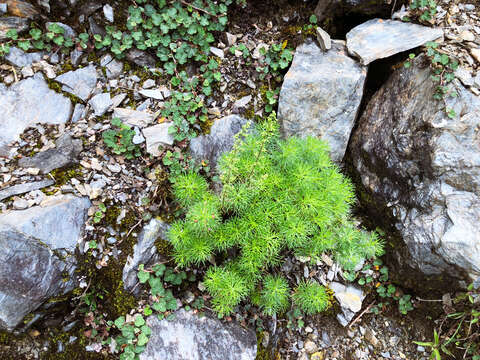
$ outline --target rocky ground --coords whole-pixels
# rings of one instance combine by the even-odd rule
[[[378,207],[403,220],[398,228],[410,253],[408,264],[430,276],[448,272],[457,280],[466,272],[472,279],[480,273],[477,226],[480,182],[478,145],[480,80],[480,5],[446,0],[438,3],[436,14],[421,27],[397,21],[406,16],[414,19],[418,15],[397,3],[394,24],[387,20],[372,20],[347,33],[352,28],[375,16],[349,13],[344,25],[335,24],[341,17],[320,23],[333,37],[331,44],[328,34],[317,34],[309,19],[321,6],[314,1],[248,2],[247,7],[233,6],[226,32],[218,34],[210,55],[218,62],[222,80],[205,101],[209,121],[193,126],[200,136],[191,141],[176,141],[169,130],[173,123],[160,115],[173,90],[155,60],[143,53],[132,53],[123,61],[106,52],[72,50],[70,54],[29,52],[14,47],[0,62],[0,179],[0,242],[5,250],[0,256],[0,293],[0,328],[11,331],[16,327],[15,336],[5,332],[0,338],[1,359],[92,359],[112,357],[91,330],[102,333],[107,318],[114,319],[136,307],[144,309],[149,300],[136,279],[137,266],[144,263],[168,262],[168,244],[163,233],[177,210],[171,199],[169,173],[199,163],[203,173],[210,174],[220,153],[229,149],[242,124],[256,116],[265,116],[268,104],[277,109],[284,135],[315,135],[330,141],[333,157],[348,173],[351,166],[372,197],[381,199]],[[187,323],[185,332],[214,332],[227,326],[228,337],[218,347],[234,345],[254,359],[256,330],[259,341],[257,358],[330,360],[351,359],[428,359],[428,350],[411,342],[432,338],[434,323],[426,318],[441,313],[441,292],[432,292],[425,302],[413,296],[413,311],[401,316],[393,300],[376,315],[372,310],[381,301],[374,288],[348,284],[348,277],[327,255],[320,261],[291,257],[280,270],[295,284],[302,278],[313,278],[335,290],[335,305],[326,316],[306,317],[291,312],[281,318],[269,319],[250,306],[241,306],[235,316],[206,325],[181,314],[175,321]],[[121,7],[106,8],[94,1],[65,8],[53,1],[39,1],[34,8],[22,1],[0,1],[7,15],[0,17],[0,41],[5,39],[4,29],[13,25],[19,29],[38,14],[61,23],[73,34],[108,24],[110,15],[121,18]],[[444,99],[441,107],[429,97],[434,85],[422,81],[431,75],[418,55],[410,69],[402,66],[410,51],[418,53],[418,47],[443,37],[437,51],[459,60],[455,83],[460,100]],[[131,142],[141,148],[141,155],[132,159],[112,152],[105,144],[101,133],[113,128],[111,118],[118,118],[135,131]],[[256,69],[266,58],[259,48],[277,46],[297,51],[291,67],[262,79]],[[202,270],[188,269],[197,278],[186,286],[169,285],[181,307],[192,307],[199,298],[208,304],[194,311],[209,313],[208,296],[200,281]],[[394,55],[386,71],[398,82],[387,82],[367,106],[364,95],[376,91],[368,77],[375,77],[381,59]],[[161,323],[152,325],[158,335],[140,359],[152,359],[157,348],[167,347]],[[430,134],[408,122],[417,114],[425,119],[434,114]],[[450,235],[439,225],[432,230],[427,224],[434,216],[451,218]],[[433,191],[433,211],[411,211],[411,203],[421,203]],[[432,165],[411,155],[422,151],[422,146],[438,156]],[[446,122],[445,109],[453,108],[463,124],[460,128]],[[389,157],[388,174],[380,180],[374,167]],[[377,146],[389,130],[401,138],[397,143]],[[402,292],[415,294],[423,286],[404,280]],[[401,196],[406,190],[394,180],[399,177],[408,185],[409,200]],[[379,272],[358,268],[362,276],[379,276]],[[446,244],[431,255],[431,243]],[[402,114],[389,119],[383,111],[391,103],[390,114]],[[424,179],[418,170],[422,165],[430,169]],[[404,98],[402,109],[395,106],[399,98]],[[423,142],[430,135],[436,142]],[[416,106],[409,109],[409,98]],[[128,291],[140,296],[137,301]],[[417,234],[427,234],[418,241]],[[366,163],[365,159],[382,159]]]

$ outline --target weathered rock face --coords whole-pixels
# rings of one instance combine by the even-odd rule
[[[443,30],[439,28],[433,28],[405,22],[392,20],[372,19],[354,28],[346,34],[348,52],[353,56],[358,57],[362,64],[366,65],[375,60],[388,57],[401,52],[406,51],[443,37]]]
[[[9,87],[0,84],[0,119],[0,155],[7,156],[9,152],[8,143],[18,140],[20,135],[27,127],[36,123],[59,124],[67,122],[69,120],[72,110],[71,100],[57,93],[49,88],[41,73],[37,73],[32,77],[21,81]]]
[[[210,130],[210,134],[197,137],[191,140],[190,145],[190,151],[194,159],[198,161],[207,160],[213,170],[216,166],[218,161],[223,153],[230,151],[232,148],[235,140],[235,136],[248,121],[245,119],[237,115],[231,115],[215,121]]]
[[[125,290],[131,291],[140,289],[136,286],[138,283],[138,279],[137,275],[138,271],[138,267],[140,264],[153,265],[160,257],[154,244],[159,238],[166,239],[166,233],[169,229],[169,225],[157,219],[152,219],[143,229],[138,238],[137,242],[134,246],[133,256],[128,256],[126,263],[123,270],[122,278]]]
[[[88,199],[69,196],[64,196],[57,198],[53,198],[39,206],[20,211],[12,211],[0,216],[0,329],[11,330],[20,323],[24,316],[37,308],[50,297],[63,294],[73,289],[74,281],[71,277],[75,269],[76,259],[72,256],[82,232],[90,202]]]
[[[147,320],[147,324],[152,330],[152,334],[144,352],[140,354],[140,360],[154,360],[158,359],[181,360],[254,360],[257,352],[257,345],[255,332],[243,328],[236,324],[226,324],[217,319],[206,317],[199,317],[191,312],[181,309],[175,313],[176,318],[170,321],[166,320],[159,321],[156,316],[150,316]]]
[[[278,116],[284,136],[315,136],[327,141],[330,146],[332,159],[337,162],[342,161],[361,101],[366,75],[366,69],[348,56],[343,42],[333,41],[331,50],[324,52],[313,42],[305,43],[297,48],[292,65],[285,77],[280,94]]]
[[[448,97],[443,104],[432,99],[436,84],[430,80],[430,71],[420,56],[409,69],[402,68],[396,71],[387,82],[372,98],[360,120],[351,142],[352,162],[364,186],[373,199],[372,208],[390,207],[396,227],[406,243],[410,257],[408,263],[428,275],[444,273],[455,276],[467,273],[474,278],[480,276],[480,232],[478,226],[480,219],[480,99],[455,81],[455,87],[459,97]],[[453,119],[446,117],[445,108],[454,109],[458,115]]]

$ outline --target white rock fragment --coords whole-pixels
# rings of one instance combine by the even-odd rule
[[[322,50],[325,51],[331,49],[331,39],[329,34],[325,31],[319,27],[317,27],[316,32],[317,39]]]
[[[173,123],[169,122],[167,123],[163,123],[156,125],[143,129],[143,135],[146,141],[146,151],[154,156],[160,155],[159,146],[166,145],[173,145],[174,137],[169,133],[169,129],[173,126]]]

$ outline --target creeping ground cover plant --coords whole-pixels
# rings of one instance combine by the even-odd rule
[[[174,258],[180,267],[205,264],[215,257],[216,263],[208,268],[204,280],[207,291],[212,295],[213,308],[222,316],[230,314],[239,303],[248,297],[268,315],[280,313],[288,309],[291,298],[296,306],[306,313],[311,314],[323,311],[329,307],[329,299],[325,287],[313,281],[303,282],[295,289],[291,289],[286,279],[279,274],[279,268],[288,252],[298,256],[309,256],[316,259],[326,252],[331,254],[345,270],[353,270],[364,258],[371,258],[382,253],[383,245],[376,233],[370,233],[357,228],[350,217],[350,207],[354,200],[353,188],[349,180],[342,176],[330,159],[327,144],[313,137],[281,139],[274,112],[268,119],[259,125],[247,124],[238,135],[233,149],[222,157],[218,166],[222,189],[219,194],[213,192],[204,178],[193,172],[182,175],[177,178],[173,188],[176,199],[185,211],[185,217],[173,223],[169,233],[169,238],[174,248]]]

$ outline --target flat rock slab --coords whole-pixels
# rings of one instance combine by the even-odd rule
[[[97,80],[97,73],[95,68],[92,64],[84,68],[62,74],[55,78],[55,80],[63,85],[62,90],[72,94],[78,97],[84,102],[88,100],[96,86]]]
[[[137,126],[140,128],[146,127],[154,121],[154,115],[148,112],[124,108],[115,108],[114,110],[113,117],[119,119],[123,122],[132,126]]]
[[[19,211],[11,211],[0,216],[0,329],[11,330],[21,322],[24,317],[51,297],[65,294],[74,288],[75,282],[72,277],[76,264],[73,254],[84,227],[90,202],[88,199],[71,196],[64,196],[46,200],[42,205]]]
[[[347,51],[343,42],[333,40],[331,49],[327,52],[323,52],[315,42],[307,42],[297,48],[292,65],[285,77],[280,94],[278,116],[281,126],[282,133],[285,137],[292,136],[304,137],[309,136],[319,137],[329,143],[331,158],[336,162],[340,162],[343,158],[358,111],[363,94],[364,85],[367,73],[366,68],[347,55]]]
[[[94,111],[95,116],[103,116],[107,111],[113,104],[112,100],[109,93],[101,93],[94,96],[90,99],[89,103]]]
[[[51,178],[46,180],[39,181],[33,182],[20,184],[11,186],[0,190],[0,201],[12,196],[22,194],[47,187],[55,183]]]
[[[57,93],[49,88],[47,83],[41,73],[37,73],[32,77],[21,81],[9,87],[0,83],[0,156],[8,156],[9,150],[8,143],[19,140],[19,135],[28,127],[36,123],[57,124],[65,123],[69,120],[72,110],[71,100]]]
[[[375,60],[388,57],[398,53],[412,49],[423,45],[428,42],[443,38],[443,30],[439,28],[432,28],[410,23],[394,20],[372,19],[354,28],[346,34],[348,52],[352,55],[358,57],[362,64],[366,65]]]
[[[73,139],[69,134],[65,134],[56,140],[56,148],[45,150],[47,151],[40,152],[31,157],[21,158],[18,163],[21,166],[25,168],[39,168],[41,173],[46,174],[55,169],[63,167],[75,163],[77,155],[83,150],[82,141],[78,139]]]
[[[140,354],[140,360],[156,360],[160,359],[177,360],[255,360],[257,352],[257,343],[255,331],[243,329],[239,324],[226,323],[214,318],[206,317],[201,317],[181,309],[175,313],[175,319],[169,321],[165,319],[160,321],[156,316],[150,316],[147,320],[147,324],[152,330],[152,334],[144,352]]]
[[[9,53],[5,56],[5,60],[11,64],[18,67],[30,66],[32,63],[41,61],[42,59],[43,53],[39,52],[33,53],[26,53],[22,50],[14,46],[13,45],[10,49]]]

